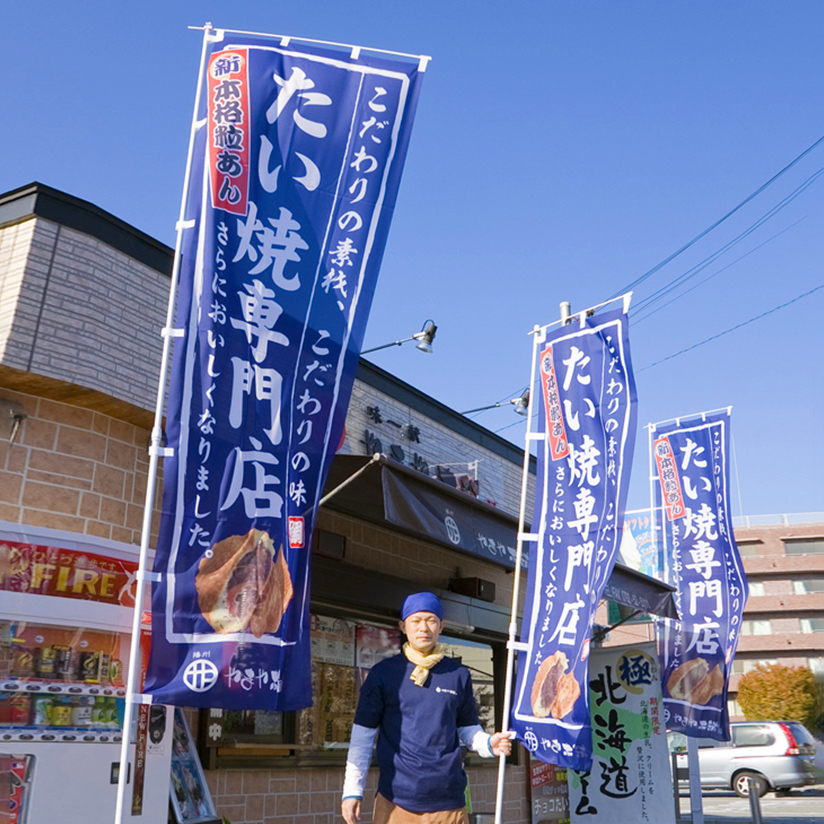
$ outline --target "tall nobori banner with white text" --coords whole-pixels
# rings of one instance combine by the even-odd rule
[[[527,650],[520,653],[511,724],[529,751],[540,760],[577,770],[589,770],[592,760],[592,741],[587,689],[588,657],[592,624],[598,603],[616,560],[623,532],[625,506],[636,427],[636,396],[629,349],[627,315],[615,310],[585,319],[583,325],[567,325],[548,335],[545,342],[537,342],[544,413],[539,426],[545,435],[539,443],[535,509],[532,523],[538,539],[530,551],[526,604],[521,639]]]
[[[339,444],[370,305],[393,210],[425,63],[382,59],[219,32],[208,59],[183,240],[176,340],[167,418],[163,510],[154,568],[152,646],[145,689],[157,703],[232,708],[296,709],[311,705],[309,610],[311,528],[329,465]]]
[[[658,622],[659,656],[662,667],[662,683],[667,727],[690,736],[729,740],[727,692],[731,664],[737,647],[743,610],[749,589],[733,533],[728,501],[729,473],[729,414],[725,412],[653,427],[652,447],[658,475],[657,502],[663,518],[662,538],[668,583],[676,587],[676,603],[682,621],[662,619]]]

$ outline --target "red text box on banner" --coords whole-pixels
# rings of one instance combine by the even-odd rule
[[[677,465],[668,437],[661,437],[654,442],[654,453],[657,467],[658,475],[668,519],[671,521],[685,516],[685,509],[678,472]]]
[[[208,75],[208,160],[211,185],[212,206],[245,217],[248,208],[250,151],[249,142],[251,138],[249,102],[248,53],[244,48],[230,53],[223,52],[213,55],[209,62]]]
[[[547,419],[547,430],[549,438],[552,459],[556,460],[569,455],[569,448],[558,387],[552,355],[554,347],[550,346],[543,351],[540,361],[541,381]]]

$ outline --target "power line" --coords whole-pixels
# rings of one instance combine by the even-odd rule
[[[694,237],[694,238],[625,287],[617,291],[611,298],[617,297],[633,289],[662,268],[724,222],[772,184],[821,144],[824,140],[823,135],[771,178],[718,220]]]
[[[625,287],[613,294],[611,300],[633,289],[680,255],[732,216],[776,181],[824,142],[823,135],[797,156],[777,173],[724,215],[685,244]],[[713,262],[721,254],[771,217],[785,205],[815,181],[824,169],[814,174],[789,196],[754,223],[750,228],[716,252],[669,284],[671,288],[663,287],[653,294],[652,298],[659,299]],[[822,285],[782,305],[770,310],[659,361],[635,371],[636,374],[694,349],[783,308],[821,289]],[[736,263],[797,224],[798,221],[712,275],[711,275],[689,290],[690,291]],[[496,430],[496,434],[523,423],[525,420],[518,420]],[[684,295],[680,295],[647,315],[641,316],[642,321]],[[650,306],[654,301],[647,298],[644,302],[636,306],[636,310]]]
[[[693,350],[707,343],[723,336],[782,309],[787,307],[804,298],[824,288],[824,283],[807,292],[802,294],[783,304],[775,307],[752,318],[704,340],[662,359],[635,371],[636,375],[646,370]]]
[[[648,307],[700,272],[731,248],[739,243],[771,219],[813,184],[824,172],[824,167],[809,177],[785,198],[775,205],[737,236],[690,269],[675,278],[641,301],[635,308],[636,312]]]
[[[681,294],[674,297],[662,305],[639,317],[633,317],[633,326],[650,317],[696,289],[711,279],[725,271],[779,237],[781,235],[793,228],[807,218],[805,216],[789,226],[783,229],[737,258],[733,261],[692,286]]]

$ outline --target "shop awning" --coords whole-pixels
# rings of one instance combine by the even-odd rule
[[[384,455],[374,456],[339,455],[334,458],[323,495],[329,496],[325,503],[330,509],[352,515],[383,526],[393,527],[407,534],[514,569],[518,524],[516,518],[466,493],[396,462]],[[621,564],[616,564],[607,586],[605,597],[642,612],[677,618],[672,588]]]

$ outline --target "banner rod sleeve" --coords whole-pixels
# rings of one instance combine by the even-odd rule
[[[557,325],[564,325],[572,321],[572,319],[577,317],[583,323],[585,318],[593,314],[599,309],[618,301],[622,301],[624,314],[628,312],[633,292],[629,292],[575,313],[570,313],[570,307],[568,302],[562,302],[561,307],[561,315],[560,319],[544,326],[536,326],[528,333],[533,335],[545,333],[549,329]]]
[[[540,327],[535,326],[532,331],[533,336],[532,357],[529,386],[529,398],[527,412],[527,429],[525,440],[520,496],[518,531],[513,586],[513,590],[507,650],[504,699],[502,711],[502,729],[506,730],[509,724],[512,693],[512,680],[517,640],[517,612],[518,606],[522,555],[525,532],[525,518],[529,476],[531,435],[533,423],[533,406],[536,397],[535,386],[535,376],[537,364],[537,352],[540,344],[539,331]],[[502,819],[502,809],[506,759],[505,754],[499,757],[494,823],[501,824]]]
[[[728,406],[687,415],[683,415],[668,419],[648,424],[646,426],[651,432],[655,429],[671,423],[679,423],[684,421],[688,421],[692,419],[705,419],[707,416],[722,413],[731,414],[732,406]]]
[[[128,764],[134,701],[137,694],[138,679],[142,670],[139,662],[141,621],[145,591],[146,570],[161,441],[162,437],[162,419],[165,402],[166,378],[168,372],[171,349],[171,336],[162,336],[163,343],[154,421],[151,437],[150,457],[143,517],[136,591],[130,646],[128,674],[115,813],[115,824],[122,824],[128,772]],[[180,268],[180,259],[183,231],[187,228],[184,224],[193,160],[197,118],[202,92],[204,70],[211,30],[211,25],[203,29],[204,33],[198,77],[178,224],[165,327],[172,328]]]
[[[332,46],[356,52],[369,52],[413,59],[419,61],[423,61],[421,71],[425,70],[426,65],[432,58],[431,56],[406,53],[360,46],[351,44],[278,34],[221,28],[219,30],[225,33],[281,40],[284,48],[293,41],[298,41],[302,43],[309,43],[317,45]],[[211,30],[211,24],[207,24],[207,27],[189,26],[189,30],[199,30],[206,31]],[[357,59],[354,55],[352,59]]]

